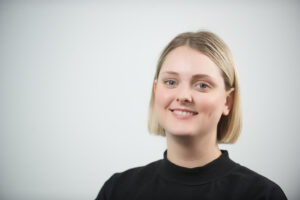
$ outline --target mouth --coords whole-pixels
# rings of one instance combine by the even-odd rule
[[[193,116],[198,114],[198,112],[193,111],[185,109],[171,109],[169,110],[175,114],[175,115],[185,117]]]

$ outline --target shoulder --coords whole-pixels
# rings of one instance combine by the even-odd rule
[[[287,199],[283,191],[278,184],[266,177],[246,167],[236,163],[236,167],[228,174],[230,178],[230,181],[232,184],[234,186],[241,191],[242,191],[249,196],[253,197],[253,199]]]
[[[118,172],[113,174],[104,184],[101,189],[96,199],[96,200],[109,199],[114,195],[118,195],[122,193],[122,191],[129,191],[132,186],[137,185],[142,185],[146,183],[149,178],[154,177],[157,172],[157,170],[158,166],[161,161],[162,160],[158,160],[143,166],[132,168],[129,169],[122,172]]]
[[[115,173],[111,178],[115,182],[128,182],[132,181],[136,182],[137,181],[141,181],[144,179],[146,179],[156,173],[157,171],[158,166],[161,161],[162,160],[157,160],[146,165],[132,168],[126,170],[122,172]]]
[[[264,186],[271,186],[276,187],[276,186],[280,187],[277,184],[268,178],[246,167],[239,164],[237,164],[237,167],[233,170],[231,175],[234,176],[238,177],[242,180],[249,183],[256,183],[257,186],[263,185]]]

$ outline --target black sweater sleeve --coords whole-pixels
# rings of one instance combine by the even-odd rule
[[[107,200],[111,199],[110,196],[111,196],[113,187],[116,180],[119,175],[119,173],[116,173],[114,174],[105,182],[100,191],[96,199],[94,200]]]
[[[268,199],[273,200],[287,200],[287,198],[285,194],[281,188],[276,184],[273,185],[275,185],[270,192],[269,197]]]

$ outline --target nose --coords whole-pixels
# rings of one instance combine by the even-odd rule
[[[192,103],[192,98],[188,98],[184,97],[185,98],[179,98],[179,97],[175,100],[182,103]]]
[[[192,95],[190,89],[186,88],[182,88],[178,91],[176,101],[182,103],[192,103],[193,101]]]

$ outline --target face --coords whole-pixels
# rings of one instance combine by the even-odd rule
[[[233,89],[226,91],[223,78],[219,68],[205,55],[198,51],[186,46],[182,46],[174,49],[168,54],[161,68],[158,79],[154,81],[154,87],[155,101],[154,108],[159,124],[164,128],[166,132],[175,135],[187,135],[194,136],[204,134],[217,134],[217,125],[220,119],[221,115],[228,115],[232,104]]]

